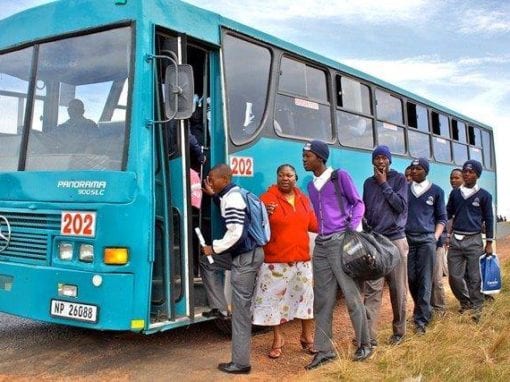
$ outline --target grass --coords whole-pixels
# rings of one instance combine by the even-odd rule
[[[458,303],[451,293],[448,296],[448,309],[447,315],[432,322],[424,336],[418,336],[412,333],[412,325],[408,325],[408,334],[404,342],[398,346],[392,346],[381,343],[391,335],[391,326],[387,323],[380,323],[379,344],[373,358],[367,362],[355,363],[349,360],[349,355],[340,353],[338,361],[318,369],[316,373],[306,375],[305,380],[376,381],[404,381],[408,382],[423,381],[510,381],[510,259],[502,262],[503,284],[503,291],[495,297],[495,301],[485,305],[480,323],[476,324],[472,321],[469,314],[461,315],[457,313]]]

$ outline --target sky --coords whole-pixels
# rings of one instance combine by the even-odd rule
[[[185,0],[189,3],[208,9],[363,71],[493,127],[498,171],[498,213],[510,217],[510,159],[505,152],[510,136],[510,1],[492,0],[266,0]],[[29,7],[49,2],[48,0],[3,0],[0,9],[0,19]]]

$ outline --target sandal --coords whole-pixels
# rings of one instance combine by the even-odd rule
[[[268,357],[272,359],[276,359],[280,357],[282,354],[282,349],[286,341],[282,340],[280,345],[279,347],[273,346],[268,354]]]
[[[314,355],[318,353],[318,352],[314,347],[313,341],[309,342],[301,338],[300,341],[301,346],[303,350],[307,353],[311,355]]]

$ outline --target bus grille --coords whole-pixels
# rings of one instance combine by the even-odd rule
[[[2,252],[0,252],[0,257],[6,257],[12,260],[46,261],[48,250],[50,244],[51,234],[58,234],[60,231],[60,225],[61,221],[60,214],[13,213],[0,211],[0,215],[5,216],[9,222],[12,232],[9,246]]]

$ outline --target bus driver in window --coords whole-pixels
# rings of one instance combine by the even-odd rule
[[[85,113],[84,105],[82,101],[78,99],[72,99],[68,105],[68,109],[69,119],[65,122],[57,126],[57,128],[63,128],[75,130],[79,130],[91,128],[98,128],[97,124],[92,120],[84,117],[84,111]]]

